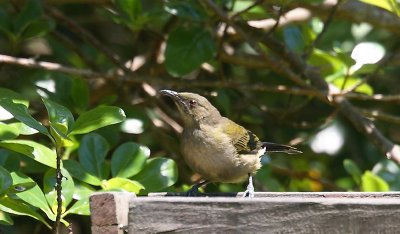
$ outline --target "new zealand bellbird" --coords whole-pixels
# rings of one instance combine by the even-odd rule
[[[180,93],[169,90],[161,90],[160,94],[171,97],[175,103],[183,119],[184,127],[181,139],[181,149],[184,159],[191,169],[204,177],[205,181],[193,187],[188,193],[188,195],[194,195],[198,193],[198,188],[202,185],[209,182],[236,183],[249,179],[249,183],[243,196],[254,197],[254,189],[252,181],[252,176],[261,166],[260,157],[267,152],[281,152],[291,154],[302,152],[290,146],[267,142],[261,142],[257,136],[250,131],[230,120],[222,116],[216,108],[204,97],[194,93],[184,92]]]

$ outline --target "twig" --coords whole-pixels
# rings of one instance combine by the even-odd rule
[[[93,60],[88,56],[70,40],[66,37],[60,33],[56,31],[52,31],[51,33],[50,31],[50,35],[63,44],[68,48],[75,52],[90,68],[96,71],[100,71],[101,70],[97,64],[93,62]]]
[[[107,48],[100,43],[94,36],[69,18],[65,17],[61,12],[56,9],[51,7],[46,4],[43,4],[44,9],[45,11],[48,15],[64,24],[71,30],[73,31],[83,39],[90,43],[91,44],[97,49],[103,53],[106,56],[116,65],[121,68],[124,72],[129,72],[125,65],[121,63],[120,58],[117,54],[113,53]]]
[[[233,27],[237,33],[247,41],[253,49],[259,53],[259,54],[270,67],[273,70],[278,73],[286,76],[290,79],[295,83],[302,87],[311,88],[308,84],[293,72],[284,64],[282,62],[276,61],[276,59],[266,53],[262,47],[256,42],[249,37],[242,29],[232,22],[230,18],[217,6],[213,2],[209,0],[203,0],[204,3],[213,11],[226,23]]]
[[[375,118],[376,119],[388,122],[397,123],[395,124],[400,124],[400,117],[393,115],[387,114],[377,110],[371,111],[372,110],[361,109],[360,107],[359,111],[366,116]]]
[[[244,9],[241,9],[243,10],[237,12],[230,17],[233,19],[241,14],[242,14],[250,10],[256,6],[262,3],[265,0],[256,0],[254,3]]]
[[[239,89],[244,89],[256,91],[274,92],[281,93],[288,93],[296,95],[315,96],[324,97],[323,93],[316,90],[312,90],[289,87],[284,85],[272,86],[268,86],[260,84],[247,84],[225,81],[224,82],[218,81],[208,81],[184,80],[173,78],[169,79],[165,77],[156,78],[156,77],[137,76],[134,74],[127,76],[123,76],[115,74],[107,74],[94,72],[90,70],[69,67],[56,63],[37,61],[33,59],[19,58],[0,54],[0,63],[11,64],[24,67],[59,72],[72,75],[76,75],[88,78],[93,78],[117,81],[122,81],[127,82],[138,83],[149,82],[147,83],[170,85],[185,87],[215,87]]]
[[[389,102],[393,102],[400,101],[400,95],[387,95],[381,94],[367,95],[360,93],[347,93],[343,95],[348,99],[354,99],[366,101],[374,101]],[[342,95],[344,94],[340,94],[338,95]]]
[[[58,234],[58,231],[60,223],[62,210],[62,180],[63,176],[61,172],[61,149],[60,147],[56,147],[56,185],[55,187],[57,195],[57,208],[56,219],[53,226],[53,234]]]
[[[330,12],[325,22],[324,23],[322,30],[318,35],[311,45],[303,55],[303,59],[307,61],[313,50],[319,42],[324,34],[325,34],[333,19],[333,17],[335,14],[341,2],[341,0],[338,0],[338,1],[330,11]]]
[[[274,63],[261,47],[257,44],[261,41],[274,52],[279,55],[294,68],[310,80],[313,87],[319,90],[325,91],[327,95],[319,98],[328,103],[334,106],[339,110],[351,121],[355,128],[367,136],[384,154],[386,158],[391,159],[400,165],[400,146],[395,144],[385,137],[377,128],[358,112],[344,96],[332,96],[332,94],[340,93],[338,89],[332,85],[329,85],[315,68],[309,65],[301,58],[287,48],[281,42],[257,29],[252,28],[242,21],[240,27],[231,21],[221,9],[210,0],[203,0],[204,3],[223,21],[231,25],[236,31],[240,35],[258,52],[271,67],[274,71],[287,76],[296,83],[304,87],[304,81],[288,67],[282,65],[280,66]],[[258,43],[254,42],[254,39],[249,37],[247,33],[258,37]],[[281,71],[282,67],[286,67],[287,71]],[[307,89],[310,85],[306,85]]]
[[[335,18],[349,20],[347,21],[358,23],[365,22],[370,24],[375,28],[387,30],[396,34],[400,34],[400,18],[394,14],[382,8],[356,0],[347,0],[343,2],[335,15]],[[298,6],[306,8],[312,11],[316,15],[322,17],[326,17],[329,13],[331,9],[335,5],[328,3],[332,1],[324,1],[320,4],[310,3],[307,1],[292,1],[288,6],[294,7],[298,7]]]
[[[283,6],[280,6],[276,22],[275,23],[271,29],[269,30],[267,34],[269,35],[273,33],[278,27],[280,23],[281,19],[282,16],[284,11],[283,10]]]

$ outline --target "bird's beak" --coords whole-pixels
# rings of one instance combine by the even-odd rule
[[[158,92],[162,95],[164,95],[172,98],[177,107],[178,107],[179,111],[183,112],[187,111],[187,105],[186,107],[184,100],[178,95],[180,94],[176,92],[171,90],[161,90]]]
[[[174,99],[175,100],[179,99],[179,96],[177,92],[170,90],[161,90],[158,92],[162,95],[168,96]]]

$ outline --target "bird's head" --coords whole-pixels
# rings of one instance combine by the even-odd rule
[[[168,90],[161,90],[160,94],[171,97],[175,103],[183,119],[185,126],[197,126],[201,123],[206,123],[211,124],[217,122],[221,116],[218,110],[204,97],[194,93],[184,92],[179,93],[174,91]]]

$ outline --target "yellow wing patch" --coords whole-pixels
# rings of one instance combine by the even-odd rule
[[[224,130],[223,128],[224,133],[228,135],[230,138],[232,143],[235,147],[237,152],[240,154],[252,153],[252,151],[257,150],[258,150],[262,143],[260,142],[258,137],[250,131],[239,125],[229,120],[228,120],[226,124],[224,124]]]

